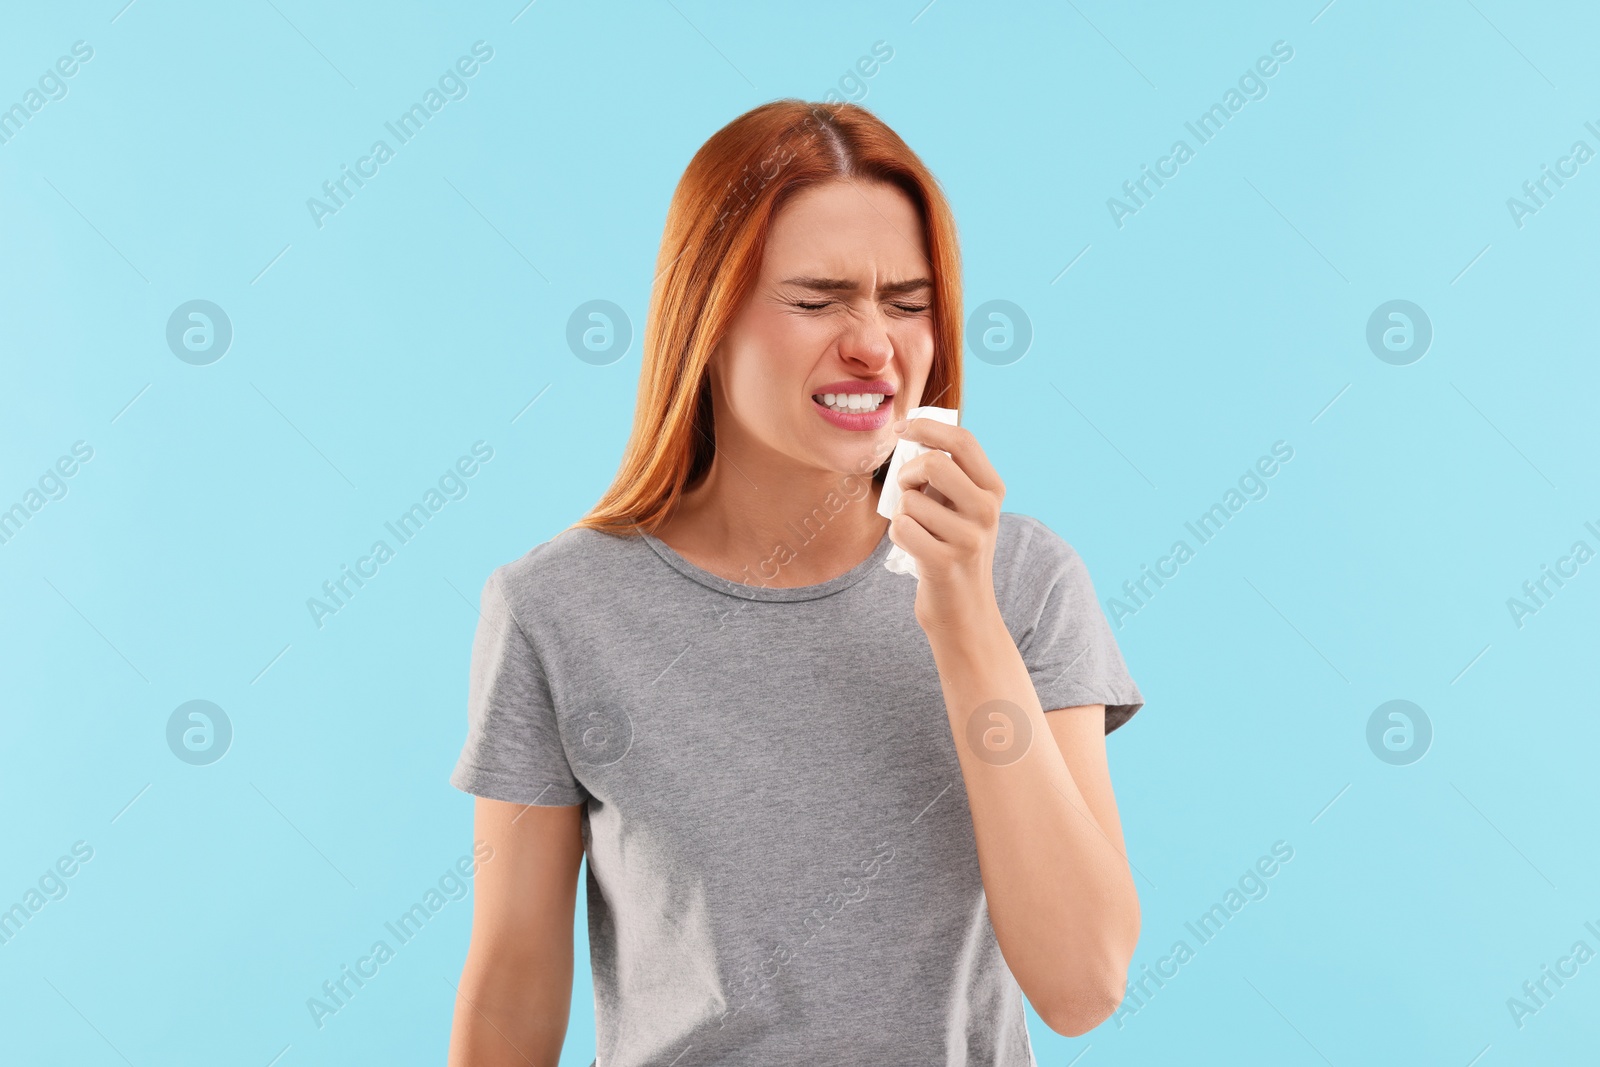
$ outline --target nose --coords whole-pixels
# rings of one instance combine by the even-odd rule
[[[880,373],[893,357],[894,350],[882,311],[876,309],[865,314],[852,316],[849,325],[839,339],[840,356],[847,362],[854,364],[867,373]]]

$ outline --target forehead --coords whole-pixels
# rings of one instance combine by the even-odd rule
[[[772,223],[763,257],[762,274],[768,281],[802,272],[838,277],[875,276],[882,278],[906,278],[930,273],[923,223],[913,201],[899,188],[880,182],[834,181],[806,187],[786,202]]]

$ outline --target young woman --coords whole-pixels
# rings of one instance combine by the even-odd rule
[[[484,587],[469,684],[469,732],[451,783],[476,796],[476,835],[493,848],[478,874],[472,938],[456,1004],[452,1064],[555,1065],[569,1017],[576,876],[584,854],[599,1067],[729,1064],[1032,1064],[1022,995],[1054,1031],[1082,1035],[1119,1004],[1139,929],[1139,910],[1107,766],[1104,736],[1143,706],[1075,550],[1036,519],[1000,510],[1005,485],[969,430],[905,415],[917,405],[960,407],[962,310],[955,222],[934,178],[899,137],[863,108],[782,100],[753,109],[716,133],[693,157],[671,201],[650,308],[633,432],[614,485],[583,520],[492,573]],[[902,434],[932,449],[901,468],[902,499],[892,520],[875,511],[891,451]],[[884,561],[896,545],[915,559],[917,574],[891,572]]]

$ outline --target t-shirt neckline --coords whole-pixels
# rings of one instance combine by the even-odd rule
[[[887,527],[880,541],[868,556],[848,571],[821,583],[796,587],[774,587],[746,584],[711,573],[685,559],[663,541],[648,532],[641,531],[641,537],[660,558],[678,572],[702,585],[722,593],[747,600],[774,601],[799,601],[815,599],[836,593],[856,584],[877,568],[881,568],[893,545]]]

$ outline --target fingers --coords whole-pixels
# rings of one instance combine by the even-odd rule
[[[960,469],[981,489],[1002,495],[1005,486],[974,435],[964,427],[947,425],[934,419],[917,418],[909,421],[903,436],[933,448],[948,452]]]
[[[902,492],[897,513],[891,520],[891,539],[922,562],[930,560],[930,550],[941,558],[955,548],[960,554],[979,550],[991,539],[998,525],[1005,488],[997,472],[970,431],[925,418],[911,419],[903,435],[933,449],[904,463],[896,477]]]
[[[992,528],[969,519],[947,505],[933,500],[925,489],[908,489],[901,496],[900,513],[913,520],[943,546],[951,546],[965,550],[976,550],[982,547]]]
[[[1000,498],[993,492],[978,485],[953,457],[936,451],[924,454],[906,462],[898,473],[898,482],[904,491],[921,490],[934,502],[942,502],[962,518],[983,526],[991,526],[997,523],[1001,505]]]
[[[891,518],[889,530],[891,541],[918,561],[919,565],[934,558],[934,552],[944,544],[906,510]]]

